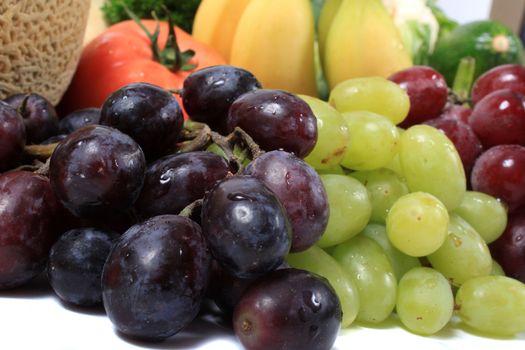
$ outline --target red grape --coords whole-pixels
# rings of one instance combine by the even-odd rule
[[[508,64],[495,67],[481,75],[474,84],[472,90],[472,101],[475,105],[487,95],[497,90],[504,89],[510,89],[525,95],[525,67],[517,64]]]
[[[473,190],[486,193],[500,199],[506,204],[511,212],[517,209],[525,204],[525,147],[518,145],[499,145],[491,148],[484,152],[477,160],[474,165],[471,175],[471,183]]]
[[[440,117],[448,119],[455,119],[467,124],[469,124],[469,119],[472,112],[472,108],[466,107],[462,105],[452,105],[450,106],[445,108],[441,114]]]
[[[6,103],[0,101],[0,171],[6,170],[13,166],[22,157],[24,148],[26,141],[26,133],[23,120],[18,112],[12,107]]]
[[[427,120],[438,117],[446,104],[448,95],[448,90],[446,82],[443,76],[431,67],[423,66],[414,66],[395,73],[388,79],[396,83],[407,92],[410,100],[410,107],[409,114],[399,126],[406,128],[415,124],[419,124]]]

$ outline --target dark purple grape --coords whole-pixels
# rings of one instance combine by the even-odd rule
[[[22,158],[25,144],[26,144],[26,133],[23,120],[17,111],[12,107],[6,103],[0,101],[0,171],[4,171],[12,167],[16,162]]]
[[[160,156],[168,154],[173,151],[183,126],[183,116],[181,108],[176,98],[168,91],[156,86],[145,83],[134,83],[125,86],[116,91],[106,99],[101,109],[100,124],[116,128],[132,137],[140,145],[148,159],[154,159]]]
[[[119,331],[128,336],[146,340],[162,340],[175,334],[191,322],[197,316],[208,283],[211,258],[199,226],[189,219],[173,215],[163,215],[154,217],[129,229],[117,242],[109,256],[103,270],[102,281],[103,301],[105,309],[110,319]]]
[[[524,283],[525,283],[525,210],[521,210],[517,212],[509,215],[507,226],[504,232],[497,240],[490,244],[490,251],[493,257],[501,266],[507,276],[517,279]]]
[[[203,198],[205,191],[209,190],[217,181],[225,177],[230,171],[228,164],[225,159],[211,152],[198,151],[169,155],[150,164],[147,170],[143,188],[136,204],[137,213],[144,218],[165,214],[179,214],[182,209],[196,200]]]
[[[388,79],[396,83],[407,92],[410,100],[410,108],[407,118],[399,125],[405,129],[411,126],[439,116],[447,101],[448,93],[448,88],[444,77],[433,68],[426,66],[413,66],[392,74]]]
[[[14,171],[0,175],[0,289],[5,289],[23,285],[43,271],[51,247],[61,232],[58,228],[61,210],[60,205],[51,188],[49,181],[46,177],[25,171]]]
[[[182,99],[185,110],[191,119],[200,122],[206,123],[213,129],[222,132],[226,130],[226,119],[229,108],[233,101],[246,92],[252,91],[261,88],[261,85],[253,74],[241,68],[225,65],[219,65],[201,69],[191,74],[185,79],[182,92]]]
[[[32,93],[30,94],[19,94],[8,97],[4,101],[13,107],[18,110],[23,119],[26,131],[27,139],[27,144],[37,144],[58,133],[58,118],[56,110],[48,100],[42,96],[37,94]]]
[[[242,95],[234,101],[229,110],[227,121],[227,131],[232,132],[235,127],[239,127],[248,133],[262,149],[268,151],[281,149],[293,153],[302,158],[308,155],[315,145],[317,140],[317,120],[308,104],[295,95],[284,91],[260,89]]]
[[[60,134],[53,136],[45,140],[40,143],[42,145],[47,145],[57,143],[65,139],[68,136],[65,134]]]
[[[204,234],[208,242],[213,256],[234,276],[242,278],[252,278],[257,277],[279,266],[289,252],[291,240],[291,229],[284,209],[273,192],[269,189],[259,180],[250,176],[235,176],[224,179],[216,184],[204,197],[201,222]]]
[[[72,112],[60,120],[58,125],[58,129],[59,133],[64,134],[68,134],[76,130],[88,125],[94,125],[99,124],[100,118],[100,108],[87,108]]]
[[[138,144],[128,136],[117,130],[106,126],[94,125],[87,126],[72,133],[58,145],[51,157],[50,164],[50,179],[52,187],[64,206],[77,216],[84,217],[90,217],[102,215],[111,215],[115,212],[123,212],[131,208],[138,197],[142,188],[146,165],[144,155]]]
[[[291,268],[274,271],[260,278],[244,293],[235,309],[233,319],[235,333],[244,347],[248,350],[294,350],[298,349],[319,350],[331,349],[339,332],[342,316],[341,306],[338,298],[330,284],[323,278],[306,271]]]
[[[102,304],[101,274],[104,264],[114,243],[119,236],[118,234],[93,228],[77,228],[64,233],[52,247],[50,252],[47,269],[48,280],[52,288],[59,298],[65,302],[81,306],[90,306]]]
[[[244,172],[261,180],[274,192],[286,210],[287,215],[291,223],[293,235],[291,251],[296,252],[306,250],[319,240],[325,229],[328,222],[329,208],[326,192],[319,176],[314,169],[301,159],[290,153],[282,151],[272,151],[261,155],[248,165]]]

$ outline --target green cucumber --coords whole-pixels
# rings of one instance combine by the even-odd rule
[[[519,64],[523,64],[523,46],[521,41],[508,27],[498,22],[486,20],[482,21],[471,22],[460,26],[439,39],[429,61],[430,66],[431,66],[443,74],[449,86],[452,86],[459,63],[462,58],[469,56],[475,58],[475,69],[474,80],[486,71],[498,65],[514,63]]]

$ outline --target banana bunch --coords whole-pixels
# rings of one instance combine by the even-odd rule
[[[218,49],[230,64],[246,69],[253,73],[265,88],[286,90],[296,93],[317,96],[317,89],[315,76],[314,49],[315,34],[313,13],[309,0],[203,0],[196,14],[192,33],[194,37]]]

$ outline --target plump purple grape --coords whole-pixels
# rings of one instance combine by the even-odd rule
[[[103,301],[105,309],[110,319],[119,331],[128,336],[146,340],[162,340],[175,334],[191,322],[197,316],[208,283],[211,258],[199,226],[187,218],[173,215],[164,215],[151,218],[140,224],[131,227],[117,242],[110,254],[103,270],[102,281]]]
[[[60,234],[59,223],[61,210],[60,205],[51,188],[49,181],[46,177],[25,171],[14,171],[0,175],[0,289],[5,289],[23,285],[43,271],[51,247]]]
[[[487,71],[476,80],[472,88],[472,101],[475,105],[487,95],[495,91],[503,89],[510,89],[519,93],[525,95],[525,67],[519,64],[508,64],[497,66]]]
[[[220,132],[224,132],[226,128],[226,119],[228,110],[235,99],[247,92],[261,88],[261,85],[253,74],[241,68],[225,65],[218,65],[201,69],[189,75],[184,82],[182,92],[182,98],[184,109],[192,120],[208,124],[211,128]]]
[[[235,334],[247,350],[293,350],[297,349],[320,350],[327,350],[332,348],[339,332],[342,315],[341,306],[338,298],[330,284],[324,279],[309,272],[291,268],[274,271],[260,278],[244,293],[235,309],[233,318]]]
[[[143,184],[146,166],[144,155],[138,144],[131,138],[116,129],[105,126],[94,125],[87,126],[72,133],[58,145],[51,157],[50,164],[50,179],[53,189],[64,206],[77,216],[84,217],[111,215],[115,212],[123,212],[131,208],[138,197]]]
[[[65,139],[68,136],[65,134],[60,134],[53,136],[45,140],[40,143],[42,145],[47,145],[57,143]]]
[[[454,119],[460,121],[464,123],[469,124],[469,119],[472,112],[472,109],[468,107],[461,105],[451,105],[447,107],[446,107],[441,114],[440,117],[446,119]]]
[[[410,100],[410,108],[409,113],[405,120],[399,126],[407,128],[415,124],[418,124],[430,119],[438,117],[446,104],[448,95],[448,88],[444,77],[433,68],[426,66],[414,66],[395,73],[388,78],[390,80],[396,83],[407,92]]]
[[[12,107],[6,103],[0,101],[0,172],[9,169],[14,165],[22,158],[24,147],[26,143],[26,133],[23,120],[19,113]]]
[[[58,133],[58,118],[56,110],[50,102],[44,97],[34,93],[29,94],[18,94],[8,97],[4,101],[13,107],[18,110],[23,119],[26,131],[27,139],[27,144],[37,144]]]
[[[224,158],[211,152],[198,151],[169,155],[150,164],[147,169],[143,188],[136,204],[137,213],[144,218],[164,214],[179,214],[182,209],[196,200],[203,198],[205,191],[209,190],[217,181],[225,177],[230,171],[228,164]]]
[[[183,126],[183,116],[181,108],[176,98],[168,91],[156,86],[145,83],[134,83],[125,86],[116,91],[107,98],[101,109],[100,124],[116,128],[132,137],[140,145],[148,159],[153,159],[171,153],[175,147]]]
[[[101,277],[103,267],[112,247],[119,236],[115,233],[93,228],[78,228],[66,232],[55,242],[50,251],[47,269],[48,280],[52,288],[61,300],[75,305],[84,306],[98,305],[102,303]]]
[[[69,114],[60,120],[58,126],[58,132],[61,134],[68,134],[76,130],[88,125],[94,125],[99,124],[100,118],[100,108],[96,108],[88,108],[75,111]]]
[[[243,172],[246,174],[251,175],[263,181],[276,195],[286,210],[287,215],[291,223],[293,235],[291,251],[296,252],[306,250],[319,240],[325,229],[328,222],[329,209],[326,191],[319,176],[314,169],[301,159],[290,153],[282,151],[271,151],[260,156],[250,163]]]
[[[473,190],[486,193],[502,200],[508,207],[510,213],[525,205],[525,147],[518,145],[501,145],[492,147],[483,153],[476,161],[471,174],[471,184]]]
[[[517,279],[524,283],[525,283],[525,210],[521,210],[517,212],[509,215],[507,226],[502,235],[490,245],[490,251],[493,257],[501,266],[507,276]]]
[[[289,251],[291,242],[291,228],[284,209],[274,193],[259,180],[250,176],[235,176],[221,180],[205,195],[202,207],[202,217],[201,222],[204,234],[208,242],[213,256],[234,276],[242,278],[253,278],[261,275],[275,268],[280,265]]]
[[[268,151],[281,149],[293,153],[301,158],[306,157],[317,143],[317,120],[307,103],[293,94],[279,90],[259,89],[242,95],[232,103],[228,113],[227,122],[227,131],[232,132],[235,127],[239,127],[248,133],[263,150]]]
[[[483,151],[483,147],[480,141],[472,129],[469,125],[459,120],[445,117],[440,117],[435,119],[427,120],[424,124],[430,125],[442,131],[453,143],[458,152],[464,167],[467,177],[469,177],[472,169],[476,160]]]
[[[487,149],[493,146],[504,144],[519,144],[525,147],[525,96],[519,93],[509,89],[495,91],[487,95],[476,104],[469,119],[470,125],[479,138],[485,148]]]

